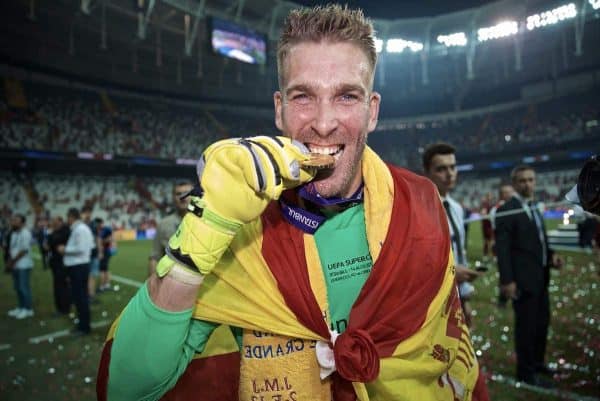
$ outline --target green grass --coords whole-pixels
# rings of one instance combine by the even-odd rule
[[[34,298],[35,318],[18,321],[6,316],[5,311],[14,307],[16,298],[12,286],[12,278],[8,274],[0,277],[0,401],[41,400],[95,400],[96,371],[107,326],[95,329],[92,335],[84,338],[63,337],[47,340],[37,344],[28,343],[30,338],[73,327],[72,319],[54,317],[50,270],[42,270],[38,262],[32,276]],[[547,355],[549,363],[557,363],[561,360],[565,372],[560,378],[560,388],[582,395],[600,395],[600,313],[598,309],[598,288],[599,270],[591,255],[565,253],[567,264],[561,272],[553,272],[551,291],[553,319]],[[477,292],[472,303],[477,314],[473,333],[475,348],[481,352],[480,359],[487,372],[513,377],[514,361],[512,337],[512,310],[496,308],[497,269],[493,268],[477,283]],[[145,280],[150,241],[119,242],[118,254],[112,259],[110,268],[114,274],[138,281]],[[92,321],[112,321],[137,289],[128,285],[115,283],[119,289],[99,296],[100,303],[92,305]],[[491,399],[497,401],[521,400],[534,401],[562,399],[515,388],[507,384],[489,381]],[[474,224],[469,233],[469,254],[472,261],[481,258],[481,230],[479,224]],[[2,344],[10,344],[10,348],[2,350]]]

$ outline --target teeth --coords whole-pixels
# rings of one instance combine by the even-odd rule
[[[310,152],[315,153],[322,154],[333,155],[339,152],[341,148],[341,145],[329,146],[320,146],[311,144],[307,144],[307,148],[308,147]]]

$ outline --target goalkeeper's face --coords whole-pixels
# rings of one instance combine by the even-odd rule
[[[291,48],[283,64],[284,88],[274,94],[276,125],[284,134],[305,144],[311,152],[330,154],[335,158],[335,165],[330,169],[322,170],[314,180],[315,188],[323,197],[341,196],[348,197],[358,189],[362,180],[360,164],[368,133],[375,129],[379,109],[380,95],[372,91],[373,72],[366,55],[359,47],[351,43],[322,41],[318,43],[308,42],[299,43]]]

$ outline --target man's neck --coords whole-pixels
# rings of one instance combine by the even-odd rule
[[[519,193],[515,193],[515,196],[524,203],[527,203],[533,201],[534,199],[533,195],[531,196],[524,196],[524,195]]]

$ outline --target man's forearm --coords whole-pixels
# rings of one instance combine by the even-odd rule
[[[201,283],[195,284],[184,283],[175,279],[168,274],[160,279],[154,271],[148,279],[148,288],[151,300],[158,307],[165,310],[174,312],[181,311],[192,308],[195,304]]]

